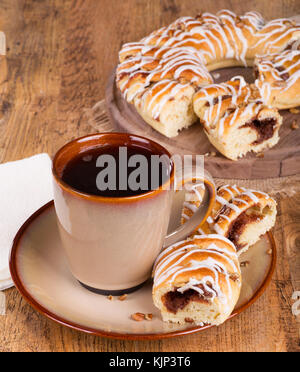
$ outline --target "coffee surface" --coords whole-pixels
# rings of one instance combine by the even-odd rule
[[[108,145],[90,149],[76,156],[68,163],[64,169],[61,177],[64,182],[73,188],[84,193],[97,196],[112,197],[126,197],[139,195],[158,188],[169,179],[171,166],[169,160],[165,159],[156,166],[157,155],[147,148],[136,146],[125,146],[121,147],[117,146]]]

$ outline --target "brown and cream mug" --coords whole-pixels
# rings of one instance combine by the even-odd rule
[[[161,249],[186,238],[204,222],[210,213],[215,199],[215,186],[211,177],[205,170],[202,178],[205,189],[202,205],[189,221],[172,232],[167,234],[174,196],[178,185],[187,182],[188,178],[192,179],[193,169],[184,173],[185,179],[176,171],[174,162],[168,151],[159,144],[140,136],[122,133],[101,133],[87,136],[74,140],[62,147],[56,154],[53,160],[54,194],[54,200],[58,226],[63,245],[72,275],[85,287],[97,293],[116,295],[133,292],[146,282],[151,275],[152,266]],[[113,194],[105,193],[98,195],[94,193],[83,191],[64,178],[64,173],[72,162],[82,156],[84,160],[89,161],[89,155],[99,148],[104,155],[106,149],[118,148],[129,148],[132,153],[139,152],[142,148],[144,152],[169,159],[168,174],[156,189],[150,189],[143,192],[126,194],[119,193]],[[80,182],[84,183],[84,172],[79,169],[76,175]]]

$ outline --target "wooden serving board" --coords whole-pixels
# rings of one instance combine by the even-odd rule
[[[186,154],[201,155],[213,153],[217,153],[217,156],[205,155],[205,168],[215,177],[223,178],[246,179],[255,179],[287,176],[296,174],[300,172],[300,129],[292,130],[291,125],[295,119],[300,126],[300,115],[290,113],[289,110],[282,110],[283,124],[280,130],[280,140],[278,144],[270,150],[265,150],[263,159],[255,154],[249,154],[237,161],[233,161],[226,158],[211,145],[203,130],[201,125],[197,122],[191,127],[180,132],[178,136],[173,138],[168,138],[156,131],[141,118],[132,104],[128,104],[115,84],[115,74],[113,73],[109,80],[106,91],[106,101],[108,113],[111,120],[117,130],[128,132],[144,136],[158,142],[169,150],[173,154],[187,155]],[[246,81],[251,83],[254,81],[252,68],[245,68],[236,67],[217,70],[213,73],[215,82],[219,83],[228,80],[234,76],[241,75],[245,77]]]

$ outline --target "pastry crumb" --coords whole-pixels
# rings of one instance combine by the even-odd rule
[[[273,252],[272,249],[269,249],[267,252],[268,255],[272,255]]]
[[[107,296],[107,299],[111,301],[113,300],[113,296],[112,295],[108,295],[110,296]]]
[[[207,157],[208,156],[212,156],[213,157],[217,156],[217,153],[214,151],[210,151],[212,152],[208,152],[203,155]]]
[[[145,320],[150,321],[153,319],[153,316],[150,312],[149,314],[145,314]]]
[[[234,273],[230,275],[229,278],[233,281],[235,282],[236,281],[239,279],[239,275],[236,273]]]
[[[258,158],[264,158],[264,153],[259,153],[255,156]]]
[[[141,321],[145,320],[145,314],[137,312],[138,313],[135,313],[131,315],[131,319],[135,321]]]
[[[118,298],[120,301],[124,301],[127,297],[129,295],[125,294],[118,297],[120,298]]]
[[[296,108],[293,108],[289,109],[289,112],[295,114],[299,114],[300,112],[300,110]]]
[[[294,130],[298,129],[299,127],[299,125],[296,120],[294,120],[291,125],[291,129]]]
[[[186,317],[185,320],[186,323],[194,323],[194,320],[191,318]]]
[[[250,262],[251,261],[244,261],[240,263],[241,268],[242,267],[246,267],[249,266]]]

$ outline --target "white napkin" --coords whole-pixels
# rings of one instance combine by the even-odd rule
[[[53,195],[50,157],[46,154],[41,154],[19,161],[6,163],[0,165],[0,290],[7,289],[13,285],[8,268],[8,262],[9,254],[15,235],[24,222],[37,210],[46,203],[53,199]]]

